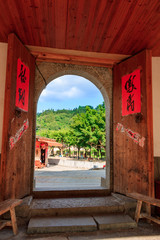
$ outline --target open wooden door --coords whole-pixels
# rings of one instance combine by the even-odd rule
[[[150,50],[146,50],[118,64],[114,68],[113,110],[113,143],[114,165],[114,191],[124,194],[131,192],[136,192],[152,196],[154,195],[154,170],[153,153],[152,106],[152,92],[151,69],[151,59],[152,55]]]
[[[8,40],[8,53],[7,64],[6,85],[5,94],[4,117],[3,129],[2,146],[0,181],[0,197],[2,200],[10,198],[21,198],[25,196],[30,194],[31,190],[31,173],[32,139],[32,127],[34,114],[33,113],[34,92],[35,70],[35,59],[18,39],[14,34],[10,34]]]

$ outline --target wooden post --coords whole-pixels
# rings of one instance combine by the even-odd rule
[[[148,203],[146,203],[146,211],[148,216],[151,217],[151,205]],[[147,220],[148,223],[151,223],[151,220]]]
[[[14,235],[16,235],[18,233],[18,229],[17,224],[15,212],[15,208],[13,207],[14,208],[10,208],[10,213],[11,217],[12,227]]]
[[[137,205],[135,215],[135,221],[138,223],[140,215],[141,208],[142,204],[142,201],[138,200],[137,203]]]

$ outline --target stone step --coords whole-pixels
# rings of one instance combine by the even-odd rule
[[[82,198],[50,199],[34,199],[31,206],[31,216],[34,217],[47,216],[45,217],[54,216],[82,215],[80,214],[88,215],[92,215],[98,213],[105,213],[120,212],[124,212],[125,210],[125,202],[120,199],[115,197],[116,196],[108,196],[106,197],[98,197]]]
[[[99,230],[107,230],[116,229],[129,228],[133,228],[137,227],[137,223],[128,215],[116,213],[115,214],[101,215],[94,215],[93,217],[95,221],[97,224]]]
[[[79,216],[77,217],[59,217],[31,218],[31,219],[28,226],[28,234],[46,233],[65,232],[77,232],[96,231],[97,229],[97,225],[93,218],[88,216],[86,217]]]
[[[111,214],[107,215],[96,215],[92,217],[90,216],[84,216],[52,217],[31,218],[28,227],[28,234],[44,234],[48,233],[77,232],[84,232],[100,230],[104,230],[122,228],[134,228],[137,226],[135,221],[128,216],[123,214]]]

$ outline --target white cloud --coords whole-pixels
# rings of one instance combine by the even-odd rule
[[[88,80],[79,76],[71,75],[65,75],[63,76],[58,78],[49,83],[47,86],[42,92],[39,99],[38,103],[38,107],[39,111],[44,108],[47,109],[52,108],[56,109],[58,108],[60,109],[64,107],[74,109],[72,108],[77,107],[80,105],[85,105],[90,104],[88,105],[96,106],[101,103],[103,102],[103,98],[100,92],[95,85]]]
[[[43,101],[48,99],[51,100],[63,100],[65,101],[67,99],[76,99],[84,96],[84,91],[83,91],[79,88],[75,86],[66,86],[65,88],[63,84],[60,88],[60,86],[61,84],[58,84],[59,86],[55,86],[53,83],[52,85],[50,85],[45,89],[42,92],[40,98]]]
[[[63,93],[64,97],[67,96],[65,97],[72,98],[78,98],[83,96],[83,92],[79,89],[76,87],[71,87],[68,91],[64,91]]]

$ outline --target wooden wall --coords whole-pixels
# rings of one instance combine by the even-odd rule
[[[114,71],[114,76],[113,103],[113,130],[114,136],[113,140],[114,168],[114,191],[119,192],[124,194],[128,192],[137,192],[149,195],[154,195],[154,173],[153,150],[153,142],[152,109],[152,92],[151,69],[151,52],[146,50],[142,52],[115,66]],[[131,114],[126,116],[122,116],[122,100],[121,77],[131,73],[136,69],[140,69],[141,93],[141,113]],[[140,138],[144,137],[144,147],[134,141],[135,140],[127,135],[127,130],[131,130],[135,133],[139,133]],[[117,128],[118,124],[120,124],[120,128]]]
[[[0,74],[1,72],[0,77],[0,153],[1,155],[2,143],[2,137],[3,121],[4,104],[5,85],[6,75],[6,71],[7,55],[7,49],[8,45],[5,43],[0,43]]]
[[[4,117],[3,133],[2,142],[2,150],[0,172],[0,199],[15,198],[21,198],[29,194],[30,194],[31,159],[32,137],[33,108],[34,87],[35,71],[35,61],[33,57],[29,52],[17,38],[14,34],[10,34],[8,40],[8,55],[7,64],[6,83],[5,94]],[[15,107],[16,86],[17,70],[17,62],[18,58],[29,67],[30,71],[29,88],[29,103],[28,112],[21,111],[17,111]],[[11,150],[9,142],[10,137],[15,137],[18,132],[24,125],[25,121],[28,121],[29,126],[23,133],[19,140],[15,144]]]

